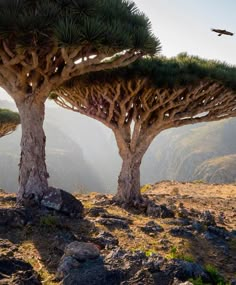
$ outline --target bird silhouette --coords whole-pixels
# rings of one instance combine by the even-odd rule
[[[212,31],[218,33],[218,36],[224,35],[228,35],[232,36],[235,34],[226,30],[216,29],[211,29]]]

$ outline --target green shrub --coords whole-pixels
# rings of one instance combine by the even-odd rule
[[[181,252],[180,253],[176,246],[172,246],[170,250],[169,254],[167,254],[166,258],[173,259],[181,259],[188,262],[193,262],[195,261],[193,256],[185,254]]]
[[[221,276],[217,269],[213,266],[209,264],[205,266],[205,270],[209,275],[211,279],[212,282],[210,283],[205,283],[203,282],[201,277],[200,277],[196,279],[190,279],[188,280],[194,284],[192,285],[212,285],[210,284],[217,285],[229,285],[229,283],[227,283],[223,277],[224,276]]]
[[[220,274],[217,269],[218,268],[216,268],[212,265],[209,264],[205,266],[205,269],[206,271],[210,276],[213,282],[218,285],[222,285],[225,284],[225,280],[224,279]]]
[[[59,225],[59,223],[58,218],[52,215],[48,215],[40,217],[40,226],[43,227],[55,227]]]
[[[201,277],[200,277],[196,279],[192,279],[192,278],[188,280],[192,283],[194,284],[192,285],[203,285],[204,284]]]

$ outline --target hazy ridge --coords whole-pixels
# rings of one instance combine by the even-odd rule
[[[111,193],[115,192],[121,161],[118,154],[118,150],[112,132],[100,123],[76,113],[55,107],[50,102],[50,107],[46,108],[45,130],[47,138],[47,144],[46,149],[48,169],[50,174],[50,184],[64,189],[71,192],[89,192],[93,191]],[[144,157],[141,169],[142,184],[151,183],[163,180],[174,180],[183,181],[202,180],[212,183],[230,183],[235,181],[235,162],[236,147],[235,143],[236,135],[236,118],[217,122],[200,124],[164,131],[155,139]],[[17,182],[20,147],[20,126],[16,132],[0,140],[0,187],[13,192],[17,191]],[[14,110],[15,106],[7,101],[1,101],[1,106]]]

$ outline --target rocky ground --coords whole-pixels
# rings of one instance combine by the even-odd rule
[[[44,208],[27,210],[23,208],[15,208],[15,195],[0,192],[0,284],[32,285],[36,284],[95,285],[137,285],[155,284],[159,285],[184,284],[214,284],[218,285],[229,284],[236,285],[236,185],[209,185],[196,181],[192,183],[162,182],[155,185],[147,185],[141,189],[144,195],[154,202],[141,214],[139,210],[127,211],[111,203],[112,196],[93,193],[86,195],[74,195],[77,199],[81,201],[84,207],[83,215],[75,212],[69,213],[65,206],[56,211],[47,206],[47,200]],[[78,211],[82,211],[82,207],[70,200],[70,204]]]

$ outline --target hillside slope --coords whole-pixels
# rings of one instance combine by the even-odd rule
[[[4,227],[0,226],[0,253],[2,259],[8,260],[8,275],[1,275],[6,269],[0,261],[0,283],[2,278],[12,278],[12,260],[19,258],[31,266],[37,273],[37,278],[43,283],[21,283],[7,282],[2,284],[43,284],[47,285],[66,284],[76,284],[82,278],[86,278],[78,284],[93,284],[99,285],[122,284],[169,285],[184,284],[180,282],[173,282],[173,275],[185,282],[190,279],[192,268],[196,273],[202,268],[213,273],[212,282],[201,283],[197,276],[194,284],[233,285],[236,279],[236,185],[215,185],[196,183],[162,182],[151,186],[144,194],[158,205],[167,206],[175,215],[171,217],[159,216],[158,211],[151,214],[139,214],[134,211],[128,211],[120,208],[111,202],[112,195],[103,195],[96,193],[75,195],[83,204],[85,208],[83,219],[70,217],[49,210],[25,216],[24,209],[15,209],[15,195],[0,192],[0,225],[4,223],[8,217],[17,216]],[[83,246],[94,247],[96,252],[100,250],[99,258],[87,261],[70,263],[71,257],[66,256],[68,262],[64,264],[64,270],[71,281],[59,283],[55,278],[58,274],[59,267],[65,248],[74,242],[82,242]],[[117,278],[112,282],[98,282],[102,274],[120,277],[125,283],[118,282]],[[14,274],[22,280],[25,276],[16,271]],[[94,249],[81,252],[87,255],[94,253]],[[85,280],[94,280],[91,283]],[[221,281],[224,276],[225,282]]]
[[[228,155],[234,155],[236,152],[236,144],[234,143],[236,139],[236,119],[232,118],[232,119],[215,122],[183,127],[183,128],[172,129],[162,133],[158,136],[152,145],[143,162],[143,180],[144,182],[169,179],[169,180],[190,181],[198,179],[213,183],[218,183],[219,181],[216,176],[206,175],[206,177],[202,168],[206,169],[203,163],[211,159],[215,159],[221,156],[221,163],[217,165],[208,164],[208,172],[215,172],[218,168],[218,174],[225,163],[224,168],[227,168],[228,174],[222,172],[220,182],[225,183],[229,183],[235,181],[236,177],[233,170],[229,168],[233,167],[232,163],[229,165]],[[148,165],[152,165],[152,171],[145,171],[148,167]],[[213,169],[211,171],[210,169],[212,165]]]

